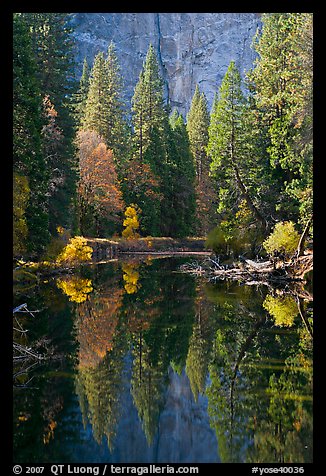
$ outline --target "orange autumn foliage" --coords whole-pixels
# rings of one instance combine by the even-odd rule
[[[113,342],[118,322],[118,312],[122,304],[123,290],[116,288],[111,288],[110,293],[99,296],[91,295],[89,299],[79,305],[78,309],[77,332],[77,339],[79,343],[79,368],[95,368],[105,356],[107,352],[111,351],[113,347]]]
[[[138,195],[143,194],[147,197],[160,202],[163,198],[163,196],[158,190],[160,184],[158,179],[152,171],[150,165],[146,163],[141,162],[138,158],[134,158],[128,162],[128,167],[126,170],[126,175],[125,179],[128,187],[134,194]]]
[[[79,132],[77,138],[80,174],[79,189],[78,187],[79,194],[86,203],[93,205],[113,221],[117,221],[117,214],[124,209],[124,204],[114,161],[113,152],[107,148],[101,137],[94,131],[85,130]]]

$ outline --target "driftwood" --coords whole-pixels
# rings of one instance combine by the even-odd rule
[[[294,258],[287,262],[279,260],[277,261],[267,260],[262,262],[248,259],[243,259],[239,262],[232,265],[224,265],[219,263],[218,259],[209,258],[201,262],[188,263],[181,266],[180,271],[189,273],[194,275],[207,277],[210,281],[223,280],[233,280],[249,284],[256,284],[267,283],[265,284],[280,283],[299,282],[304,280],[305,274],[313,269],[313,254],[310,253],[305,255]]]

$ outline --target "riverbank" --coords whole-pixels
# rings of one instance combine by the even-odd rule
[[[205,237],[192,237],[180,239],[168,237],[153,237],[152,236],[128,240],[119,237],[114,239],[83,237],[86,245],[92,248],[92,252],[91,259],[82,261],[74,260],[70,262],[60,262],[53,260],[49,261],[45,260],[37,262],[30,261],[18,260],[13,271],[13,279],[14,283],[20,283],[24,282],[35,283],[40,278],[62,274],[71,273],[74,269],[82,264],[88,264],[113,261],[112,260],[136,258],[138,259],[154,257],[156,258],[174,256],[209,257],[212,251],[205,249]]]

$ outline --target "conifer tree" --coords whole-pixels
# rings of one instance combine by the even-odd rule
[[[172,152],[170,155],[170,177],[171,199],[169,200],[170,206],[171,222],[169,235],[182,237],[194,234],[195,228],[195,213],[196,209],[195,192],[195,164],[190,149],[190,144],[186,127],[183,117],[175,109],[170,118],[171,133],[173,144]]]
[[[74,159],[74,150],[73,141],[75,132],[71,101],[75,91],[76,84],[74,78],[74,45],[72,37],[72,30],[69,23],[69,14],[63,13],[22,13],[23,17],[27,24],[30,32],[33,52],[36,64],[35,77],[39,81],[42,100],[48,97],[56,112],[56,122],[58,129],[62,131],[62,135],[59,148],[56,152],[57,158],[55,167],[51,167],[51,163],[46,163],[51,184],[58,174],[62,179],[55,189],[48,189],[49,204],[52,210],[56,210],[56,214],[49,213],[49,228],[52,234],[55,233],[58,225],[70,228],[74,226],[74,203],[76,192],[76,169]],[[50,119],[45,110],[44,119],[46,125]],[[46,145],[42,152],[48,162]]]
[[[187,118],[187,129],[189,137],[191,151],[194,159],[196,171],[196,230],[198,234],[203,235],[207,234],[215,220],[215,207],[214,205],[216,192],[215,191],[214,182],[209,174],[209,160],[207,156],[206,148],[208,143],[208,138],[209,116],[207,105],[207,101],[204,93],[201,94],[197,84],[195,90]]]
[[[90,69],[86,58],[85,56],[83,64],[83,68],[78,90],[74,96],[74,105],[75,109],[76,119],[77,126],[81,127],[81,124],[85,111],[86,104],[89,87],[90,77]]]
[[[163,96],[163,83],[160,74],[158,63],[154,49],[150,44],[146,57],[132,100],[133,123],[134,129],[134,139],[139,156],[141,160],[150,142],[150,135],[154,127],[157,127],[160,133],[163,128],[163,120],[165,112]]]
[[[42,153],[42,146],[41,133],[43,124],[42,117],[42,100],[40,84],[36,77],[36,66],[29,29],[23,15],[16,13],[13,20],[13,154],[15,177],[16,182],[28,184],[28,200],[24,193],[21,200],[14,196],[14,201],[20,210],[20,218],[27,224],[23,235],[26,239],[26,249],[28,253],[39,253],[49,240],[48,227],[48,202],[47,193],[49,176],[45,160]],[[21,187],[14,187],[14,193],[18,194]],[[14,222],[14,234],[16,224],[19,230],[19,220]],[[16,249],[23,250],[19,244]]]
[[[109,127],[109,118],[107,113],[109,106],[109,85],[106,64],[103,52],[99,52],[95,57],[91,73],[88,93],[86,102],[84,119],[81,127],[85,130],[92,130],[105,139],[106,141]]]
[[[162,200],[164,196],[164,183],[166,183],[168,154],[167,147],[167,131],[168,119],[163,97],[163,83],[160,75],[158,63],[153,46],[150,44],[147,54],[132,100],[132,115],[134,152],[128,168],[135,169],[135,164],[142,175],[143,166],[149,165],[154,181],[148,182],[148,186],[139,193],[131,191],[130,201],[139,205],[142,210],[142,220],[143,232],[155,235],[160,235],[161,211],[161,205],[160,200],[153,200],[154,195]],[[155,181],[157,185],[153,187]]]
[[[247,184],[250,180],[250,156],[252,151],[250,145],[249,133],[246,120],[246,101],[241,89],[241,79],[240,74],[233,61],[231,61],[220,88],[218,101],[214,102],[209,129],[209,139],[207,151],[211,159],[211,169],[217,174],[219,190],[219,212],[227,219],[232,218],[242,200],[246,202],[247,206],[257,222],[265,231],[267,223],[254,202]],[[237,189],[237,196],[233,193]]]
[[[126,159],[129,152],[130,131],[126,114],[125,104],[123,100],[123,80],[120,69],[114,43],[111,41],[108,48],[106,62],[106,66],[108,78],[108,104],[107,102],[108,128],[107,133],[105,137],[108,148],[112,149],[117,162],[118,167],[121,169],[122,164]]]
[[[307,13],[272,13],[262,15],[263,25],[261,33],[256,36],[253,45],[258,54],[254,69],[249,76],[251,83],[255,105],[260,115],[261,124],[266,127],[268,140],[267,149],[270,164],[274,171],[275,180],[279,188],[279,198],[276,205],[276,213],[279,219],[292,219],[297,220],[300,216],[303,221],[307,220],[312,210],[312,26],[312,15]]]

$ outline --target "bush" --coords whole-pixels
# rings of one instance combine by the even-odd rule
[[[87,241],[85,238],[77,236],[78,237],[71,238],[69,242],[65,247],[56,260],[58,264],[65,263],[71,265],[75,265],[86,261],[90,261],[92,257],[93,249],[87,245]]]
[[[237,256],[241,254],[245,254],[253,255],[257,253],[257,250],[261,245],[263,238],[261,231],[256,226],[250,226],[246,228],[244,226],[240,226],[231,228],[227,222],[222,222],[219,226],[214,228],[208,235],[205,244],[205,248],[212,249],[217,254],[227,256],[234,255],[232,256]]]
[[[289,256],[293,254],[296,250],[299,242],[300,236],[298,232],[294,229],[294,223],[290,221],[276,223],[273,232],[269,236],[263,243],[265,250],[271,255],[277,252],[283,253],[284,255]]]
[[[223,230],[219,227],[216,227],[210,231],[205,242],[205,248],[211,249],[217,254],[227,254],[228,246],[225,234]]]

